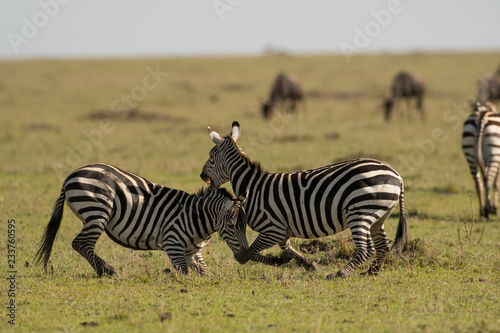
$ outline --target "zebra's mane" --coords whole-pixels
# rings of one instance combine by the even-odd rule
[[[215,189],[208,186],[200,188],[196,193],[196,196],[201,197],[206,197],[213,193],[229,199],[235,199],[234,197],[227,189],[223,188],[219,188]]]
[[[252,161],[242,150],[237,144],[235,140],[229,135],[224,137],[229,139],[235,149],[236,149],[240,156],[242,156],[246,161],[252,170],[255,170],[262,173],[269,173],[262,166],[259,161]]]

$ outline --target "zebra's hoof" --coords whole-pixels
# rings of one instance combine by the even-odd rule
[[[104,275],[109,276],[116,275],[115,271],[113,267],[107,264],[105,264],[102,268],[102,270],[98,276],[101,277]]]
[[[360,272],[360,276],[377,276],[379,272],[377,269],[375,269],[371,268],[366,271],[361,273]]]
[[[115,274],[115,270],[112,265],[105,264],[103,268],[104,274],[111,275],[115,275],[116,273]]]
[[[280,260],[281,259],[285,262],[283,263],[287,263],[294,259],[297,256],[292,253],[288,252],[282,252],[280,256]]]

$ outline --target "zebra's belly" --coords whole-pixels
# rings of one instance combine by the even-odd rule
[[[349,228],[345,221],[340,221],[334,216],[332,215],[327,219],[319,217],[314,217],[301,223],[290,223],[290,220],[287,221],[286,227],[287,237],[293,237],[305,239],[313,239],[317,238],[326,237],[340,232],[344,230]]]
[[[151,221],[125,221],[116,219],[112,219],[105,228],[108,235],[112,240],[121,245],[129,248],[141,250],[156,250],[161,249],[162,237],[159,237],[159,226],[157,226]]]

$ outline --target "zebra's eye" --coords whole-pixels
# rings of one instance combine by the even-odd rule
[[[233,230],[236,225],[238,220],[238,216],[235,214],[234,214],[227,220],[229,220],[228,225],[228,227]]]

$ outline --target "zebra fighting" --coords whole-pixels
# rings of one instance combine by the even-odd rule
[[[208,159],[204,166],[200,177],[211,186],[217,188],[229,181],[235,194],[249,193],[245,203],[248,225],[259,234],[250,247],[248,259],[270,265],[281,265],[287,260],[295,259],[307,270],[317,270],[317,264],[308,260],[290,245],[289,238],[294,237],[308,239],[328,236],[350,228],[356,248],[355,256],[349,263],[335,274],[327,275],[328,279],[348,276],[375,253],[377,254],[368,271],[369,274],[377,274],[390,250],[395,249],[399,255],[401,246],[407,239],[407,223],[404,202],[404,189],[402,177],[392,168],[384,162],[365,158],[346,161],[309,170],[290,173],[268,173],[258,163],[251,161],[236,143],[241,131],[239,123],[234,121],[230,135],[223,137],[209,128],[209,134],[215,146],[210,150]],[[395,241],[391,248],[384,227],[384,223],[399,201],[400,215]],[[278,244],[283,252],[281,258],[266,257],[259,252]]]
[[[56,202],[52,216],[45,230],[35,261],[47,267],[54,241],[61,223],[65,200],[73,212],[83,223],[83,228],[72,242],[72,247],[88,261],[98,276],[115,274],[115,270],[94,252],[95,245],[103,231],[115,242],[125,247],[137,250],[162,250],[166,252],[174,268],[181,273],[188,274],[188,266],[202,275],[208,275],[209,271],[200,251],[209,241],[212,234],[217,232],[230,248],[236,260],[241,261],[248,256],[248,245],[246,237],[246,218],[242,205],[246,198],[246,192],[235,199],[225,189],[202,189],[196,195],[159,185],[139,176],[107,164],[94,164],[80,168],[68,176],[64,182],[59,197]]]
[[[469,166],[470,172],[474,181],[479,200],[480,215],[488,218],[490,214],[497,214],[498,197],[500,177],[499,178],[500,156],[500,116],[492,103],[487,102],[485,106],[477,102],[474,112],[465,120],[462,135],[462,149]],[[490,199],[490,189],[493,190],[493,197]]]

